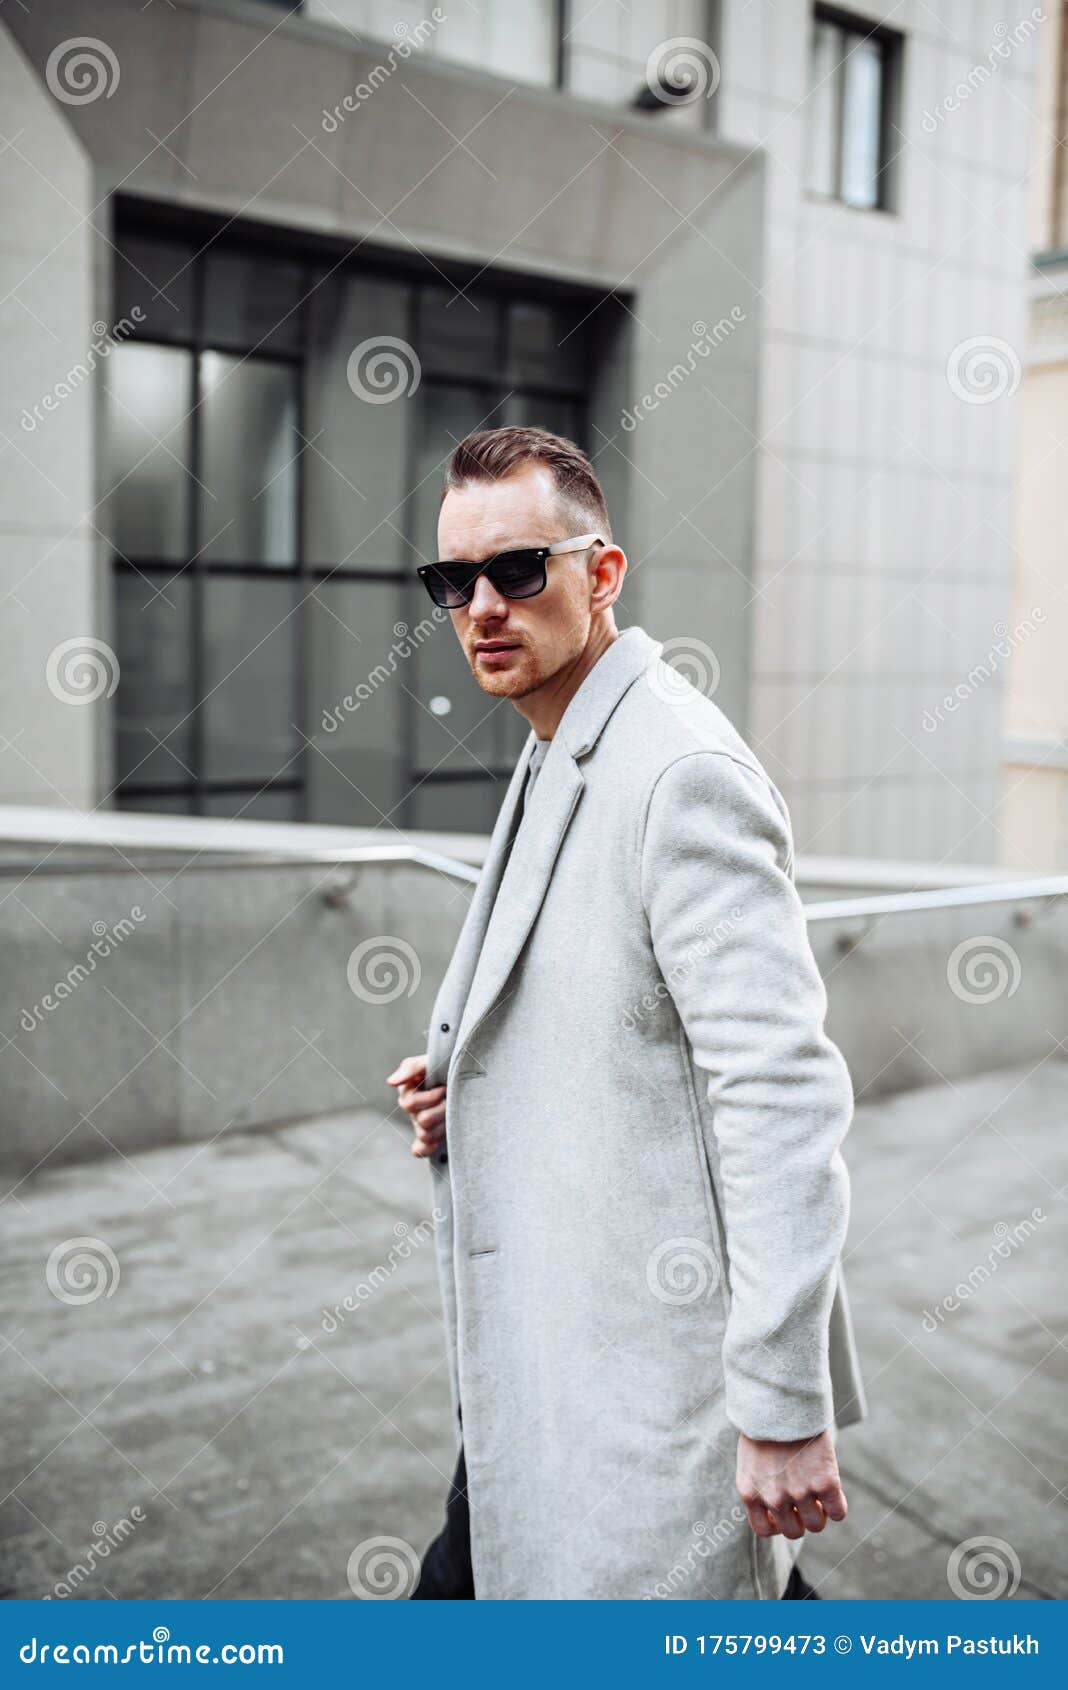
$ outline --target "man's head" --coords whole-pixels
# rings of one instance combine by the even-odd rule
[[[616,634],[611,606],[620,592],[627,559],[613,543],[603,492],[589,459],[573,442],[537,427],[506,427],[473,433],[458,445],[446,469],[438,528],[438,559],[483,562],[501,553],[594,534],[601,542],[547,559],[545,588],[531,598],[506,598],[485,574],[478,576],[470,603],[450,612],[453,625],[476,678],[485,692],[517,700],[538,689],[579,660],[589,647],[596,652]]]

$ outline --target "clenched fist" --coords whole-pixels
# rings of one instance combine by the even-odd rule
[[[754,1532],[763,1538],[781,1534],[791,1539],[802,1538],[806,1531],[821,1532],[829,1521],[844,1521],[847,1509],[831,1434],[826,1431],[805,1440],[783,1443],[739,1437],[737,1465],[737,1488]]]

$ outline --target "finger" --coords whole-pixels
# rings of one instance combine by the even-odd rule
[[[789,1539],[796,1540],[804,1536],[804,1526],[794,1507],[789,1502],[774,1507],[768,1506],[769,1515],[783,1535]]]
[[[426,1157],[435,1153],[441,1144],[443,1135],[439,1135],[435,1137],[421,1137],[417,1135],[414,1140],[411,1148],[412,1154],[418,1157]]]
[[[817,1497],[809,1495],[795,1501],[794,1505],[806,1530],[817,1533],[822,1531],[827,1523],[827,1518]]]
[[[414,1142],[434,1149],[441,1141],[444,1136],[444,1125],[432,1125],[428,1127],[415,1126],[413,1137]]]
[[[750,1526],[756,1535],[763,1538],[769,1538],[778,1534],[779,1529],[771,1519],[765,1507],[758,1501],[747,1501],[743,1500]]]
[[[425,1069],[417,1069],[412,1074],[400,1075],[396,1078],[388,1077],[386,1083],[397,1088],[399,1094],[407,1090],[416,1089],[425,1082]]]
[[[818,1499],[828,1519],[837,1522],[844,1521],[847,1516],[848,1508],[844,1493],[839,1482],[836,1479],[817,1493]]]
[[[433,1088],[413,1091],[409,1094],[405,1094],[403,1107],[413,1112],[421,1110],[440,1103],[444,1098],[446,1089],[444,1085]]]
[[[425,1073],[427,1054],[405,1057],[387,1078],[386,1083],[396,1085],[417,1080]]]
[[[410,1111],[412,1125],[417,1127],[424,1124],[431,1124],[438,1119],[444,1119],[445,1111],[445,1104],[439,1104],[430,1108]]]

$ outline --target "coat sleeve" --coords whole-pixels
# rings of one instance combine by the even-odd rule
[[[792,878],[793,860],[789,820],[764,775],[727,752],[702,750],[681,755],[655,781],[646,810],[641,853],[641,887],[654,953],[707,1086],[723,1196],[731,1302],[723,1349],[727,1417],[738,1430],[753,1438],[789,1441],[813,1435],[834,1423],[828,1353],[830,1314],[848,1218],[848,1179],[839,1148],[853,1113],[852,1087],[844,1058],[824,1032],[827,995],[809,943],[804,912]]]

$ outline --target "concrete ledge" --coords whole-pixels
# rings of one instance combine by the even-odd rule
[[[429,1014],[471,896],[471,883],[413,862],[226,864],[226,852],[323,850],[406,841],[474,864],[485,854],[485,838],[104,813],[23,810],[0,833],[0,938],[7,964],[0,982],[0,1102],[6,1123],[0,1161],[15,1170],[186,1140],[208,1139],[341,1108],[389,1102],[384,1076],[403,1055],[425,1049]],[[955,1081],[1007,1063],[1043,1061],[1058,1049],[1068,937],[1068,898],[939,908],[864,917],[829,910],[825,893],[820,919],[809,930],[828,993],[827,1027],[848,1061],[857,1096],[871,1097],[940,1079]],[[797,871],[803,897],[815,904],[815,890],[803,878],[816,866],[840,895],[923,882],[914,865],[869,863],[852,865],[817,858]],[[21,875],[22,860],[37,853],[57,872]],[[80,855],[116,852],[105,866],[77,866]],[[970,887],[974,870],[954,877]]]

